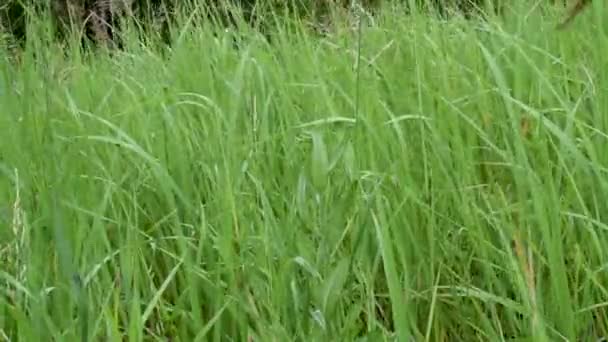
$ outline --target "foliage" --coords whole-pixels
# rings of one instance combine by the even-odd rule
[[[82,55],[76,36],[70,45],[51,44],[42,33],[30,36],[18,63],[0,63],[0,295],[0,339],[10,341],[387,341],[593,341],[608,335],[606,251],[608,240],[608,155],[604,152],[608,135],[607,31],[604,11],[587,12],[566,31],[555,31],[556,9],[532,7],[520,0],[507,15],[479,20],[444,20],[413,12],[405,21],[399,9],[381,10],[353,30],[348,21],[336,21],[322,38],[301,23],[277,24],[272,41],[263,38],[255,29],[222,30],[210,25],[190,26],[189,17],[181,17],[169,49],[154,35],[143,45],[134,31],[126,31],[123,50]]]
[[[176,20],[175,12],[190,13],[192,8],[205,8],[209,17],[222,20],[226,24],[235,22],[235,9],[242,13],[246,22],[252,22],[257,18],[279,13],[288,13],[317,22],[338,8],[346,8],[353,4],[360,4],[369,10],[378,6],[382,3],[403,3],[406,8],[412,5],[422,9],[432,10],[444,15],[454,10],[468,14],[477,9],[489,8],[500,8],[502,0],[459,0],[397,0],[393,1],[365,0],[360,1],[340,0],[329,1],[325,0],[291,0],[287,1],[275,0],[215,0],[209,1],[185,0],[49,0],[44,2],[33,0],[6,0],[0,8],[0,32],[9,33],[19,41],[23,41],[26,37],[27,17],[34,19],[50,15],[54,29],[64,36],[74,24],[77,31],[83,31],[87,37],[102,41],[109,40],[120,27],[117,19],[135,19],[142,26],[152,30],[159,30],[158,22],[161,22],[162,29],[166,30],[168,22]]]

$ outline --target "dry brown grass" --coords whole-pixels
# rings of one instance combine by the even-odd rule
[[[132,10],[133,0],[96,0],[89,4],[85,5],[82,1],[68,0],[57,0],[52,2],[52,10],[57,19],[64,25],[75,24],[85,30],[89,30],[93,39],[96,43],[109,44],[112,40],[113,22],[115,18],[132,14]]]
[[[576,0],[576,1],[569,10],[567,15],[564,21],[563,21],[558,25],[558,29],[562,29],[566,28],[568,24],[572,22],[574,18],[580,14],[584,9],[588,7],[589,4],[591,4],[591,0]]]

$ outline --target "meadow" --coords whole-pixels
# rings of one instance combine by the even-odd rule
[[[414,13],[406,17],[395,8],[353,20],[337,17],[325,36],[302,25],[280,25],[267,37],[246,28],[237,31],[185,22],[172,34],[170,47],[151,36],[145,45],[127,34],[122,51],[83,53],[78,43],[58,45],[34,35],[16,60],[7,48],[0,52],[0,341],[601,341],[608,333],[608,216],[608,153],[601,150],[608,147],[608,29],[603,2],[597,1],[565,30],[555,30],[561,10],[522,2],[503,17],[489,16],[487,20],[441,19]]]

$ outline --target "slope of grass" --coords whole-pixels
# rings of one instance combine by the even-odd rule
[[[608,233],[606,224],[608,111],[607,38],[600,11],[586,13],[566,32],[553,31],[555,21],[537,9],[498,25],[456,20],[444,22],[417,16],[406,19],[390,12],[363,28],[359,51],[357,35],[345,28],[337,35],[321,38],[294,27],[274,33],[271,44],[251,32],[235,39],[228,31],[217,35],[204,28],[176,36],[170,52],[128,43],[125,52],[84,56],[73,49],[34,44],[23,53],[20,64],[3,63],[0,84],[0,224],[0,282],[0,339],[15,341],[81,340],[262,341],[396,340],[437,341],[495,341],[511,339],[537,341],[589,341],[608,334],[606,273]]]

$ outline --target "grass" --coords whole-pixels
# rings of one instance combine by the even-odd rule
[[[15,341],[157,341],[353,341],[407,340],[422,341],[593,341],[608,334],[606,253],[608,182],[606,177],[608,126],[607,30],[599,1],[563,32],[553,30],[557,19],[537,8],[485,24],[463,20],[439,21],[418,14],[405,20],[393,10],[363,26],[361,40],[349,30],[323,39],[296,27],[276,31],[270,43],[251,32],[242,32],[236,48],[231,33],[203,28],[176,34],[170,51],[128,40],[124,53],[87,55],[36,40],[24,51],[20,63],[2,63],[0,86],[1,254],[0,339]]]

